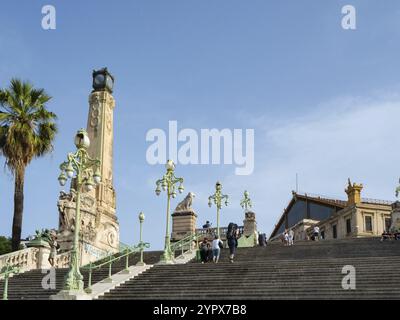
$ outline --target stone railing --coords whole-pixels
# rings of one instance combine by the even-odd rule
[[[67,268],[70,266],[71,256],[71,251],[69,251],[57,255],[55,258],[54,265],[57,268]]]
[[[20,268],[20,272],[24,272],[33,269],[37,268],[38,257],[39,249],[35,248],[27,248],[7,254],[0,256],[0,269],[7,265]]]
[[[208,236],[212,236],[216,234],[217,232],[217,228],[207,228],[209,229],[203,228],[199,228],[201,229],[196,229],[196,235],[207,237]],[[220,227],[220,232],[221,238],[225,238],[227,233],[228,229],[227,227]],[[244,230],[244,228],[243,226],[239,226],[238,228],[239,230],[239,234],[242,235]]]

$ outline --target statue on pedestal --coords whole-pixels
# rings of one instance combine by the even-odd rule
[[[172,225],[172,233],[171,240],[177,241],[183,238],[190,233],[194,233],[196,229],[196,223],[197,215],[193,209],[192,206],[195,195],[193,192],[189,192],[187,196],[177,206],[174,211],[172,215],[173,224]]]
[[[187,196],[184,199],[184,200],[179,203],[175,209],[174,212],[189,211],[193,211],[192,207],[193,199],[195,196],[195,194],[191,192],[189,192]]]

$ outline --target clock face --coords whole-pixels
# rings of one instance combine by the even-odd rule
[[[94,81],[95,85],[100,86],[98,85],[103,85],[104,83],[105,78],[104,75],[100,74],[99,74],[95,76]]]
[[[113,81],[111,77],[109,76],[107,76],[106,83],[108,88],[112,90],[113,86]]]

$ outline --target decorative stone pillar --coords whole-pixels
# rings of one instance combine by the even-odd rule
[[[257,224],[255,216],[255,213],[251,211],[247,211],[245,214],[245,220],[243,221],[244,225],[243,235],[245,236],[249,236],[257,232]]]
[[[105,68],[93,72],[93,90],[89,96],[89,108],[87,124],[87,131],[90,141],[88,152],[91,157],[101,160],[100,172],[102,179],[101,183],[91,192],[81,192],[81,232],[80,241],[81,265],[96,260],[109,253],[117,252],[119,248],[119,225],[116,215],[116,195],[113,183],[113,113],[115,106],[113,94],[114,77]],[[69,192],[61,192],[58,203],[59,217],[59,230],[57,235],[61,250],[64,252],[72,249],[72,241],[73,237],[76,202],[75,182],[72,181]]]
[[[195,194],[190,191],[183,201],[178,204],[172,215],[172,230],[171,241],[178,241],[185,237],[189,233],[195,233],[196,227],[197,215],[191,206],[194,198]]]
[[[348,197],[348,206],[361,203],[361,190],[363,189],[363,185],[361,184],[351,183],[350,178],[348,180],[348,185],[345,191],[347,193]]]
[[[37,254],[37,257],[36,264],[37,262],[36,269],[47,269],[51,268],[49,261],[48,261],[51,249],[49,243],[43,240],[37,239],[39,240],[34,240],[27,243],[27,247],[31,247],[36,248],[39,250]]]
[[[391,220],[391,224],[390,231],[393,232],[399,232],[400,230],[400,201],[397,201],[392,204]]]
[[[197,214],[192,210],[186,211],[180,211],[172,213],[172,232],[171,241],[178,241],[182,239],[186,235],[189,233],[194,233],[196,229]]]
[[[258,243],[258,238],[257,225],[255,215],[255,213],[251,211],[247,211],[246,213],[245,211],[245,219],[243,222],[244,226],[243,228],[243,232],[242,236],[238,239],[238,246],[241,247],[252,247],[257,245]]]

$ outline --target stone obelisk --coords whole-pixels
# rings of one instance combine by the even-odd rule
[[[96,260],[109,253],[119,251],[119,226],[116,214],[116,197],[113,182],[113,113],[115,106],[113,94],[114,77],[105,68],[93,72],[93,90],[89,96],[89,112],[87,124],[87,130],[90,140],[89,155],[100,160],[102,181],[93,191],[81,193],[81,206],[81,258],[82,264]],[[59,240],[62,250],[67,252],[71,247],[75,212],[74,183],[72,183],[70,193],[61,192],[58,206],[60,215],[59,230]]]

